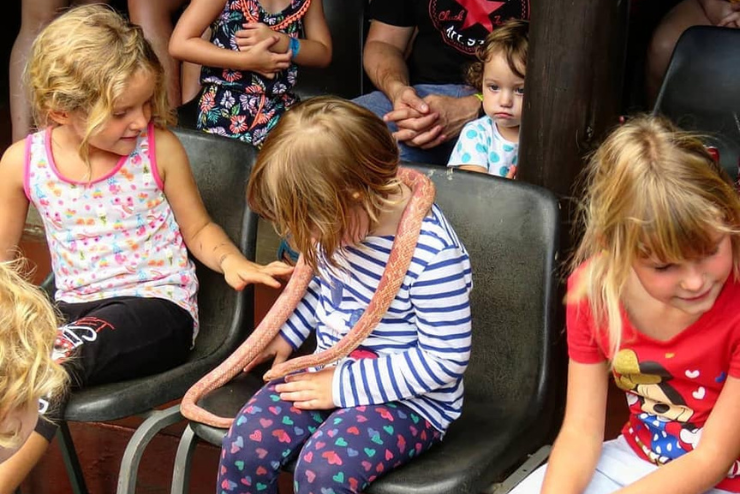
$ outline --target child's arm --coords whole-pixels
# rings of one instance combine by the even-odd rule
[[[172,209],[186,245],[193,255],[212,270],[223,273],[228,284],[237,290],[241,290],[249,283],[261,283],[278,288],[281,284],[272,277],[285,276],[292,272],[292,268],[280,262],[273,262],[265,267],[248,261],[220,227],[211,220],[203,204],[190,168],[187,156],[177,137],[168,130],[155,129],[156,147],[156,164],[163,182],[165,195]],[[242,196],[233,200],[245,200]]]
[[[469,295],[471,287],[470,266],[467,254],[457,247],[452,246],[438,252],[414,281],[410,289],[410,299],[416,316],[417,342],[415,346],[396,353],[382,355],[376,359],[348,360],[338,367],[334,381],[334,403],[343,407],[370,404],[377,404],[420,396],[441,388],[454,392],[454,388],[464,373],[469,360],[472,340]],[[392,386],[383,383],[381,376],[391,376]]]
[[[486,168],[482,166],[474,165],[462,165],[458,167],[459,169],[464,170],[487,174],[488,172]]]
[[[674,494],[700,494],[708,491],[726,477],[731,466],[740,456],[740,422],[737,418],[737,414],[740,409],[740,378],[728,377],[717,401],[702,431],[701,439],[695,449],[663,466],[636,482],[618,491],[621,494],[647,493],[664,492]]]
[[[25,158],[25,141],[18,141],[6,150],[0,162],[0,261],[6,261],[14,259],[17,255],[17,248],[21,238],[28,209],[29,202],[25,194],[23,183]]]
[[[323,67],[328,66],[332,58],[332,44],[331,35],[325,19],[321,0],[313,0],[303,19],[304,24],[305,38],[298,40],[299,46],[298,55],[293,58],[294,63],[304,66]],[[237,31],[237,44],[241,47],[249,48],[276,34],[280,38],[271,48],[274,52],[292,54],[290,47],[290,37],[283,33],[277,33],[273,31],[263,23],[246,23],[243,30]]]
[[[409,349],[371,359],[346,360],[338,366],[325,368],[319,372],[306,372],[292,375],[276,388],[282,399],[294,402],[294,406],[301,409],[323,409],[385,403],[422,395],[445,386],[453,392],[468,363],[471,343],[471,326],[469,298],[470,284],[470,267],[468,257],[457,246],[440,251],[415,281],[411,291],[411,300],[417,312],[418,343]],[[380,376],[388,376],[393,382],[392,386],[384,385]]]
[[[290,54],[282,53],[271,53],[270,48],[280,40],[276,34],[262,40],[248,49],[238,51],[219,47],[208,41],[201,38],[202,34],[218,16],[223,9],[225,4],[223,0],[193,0],[183,13],[174,30],[170,39],[169,50],[172,56],[181,60],[207,66],[257,72],[271,74],[288,68],[290,64]]]
[[[465,125],[450,156],[447,166],[453,168],[488,174],[487,162],[488,163],[487,151],[488,147],[483,135],[478,132],[476,128],[478,124],[476,120]],[[476,136],[474,138],[468,137],[469,133]]]
[[[541,494],[582,494],[588,484],[595,470],[601,451],[603,441],[608,387],[608,370],[606,362],[595,364],[585,364],[570,360],[568,372],[566,409],[563,424],[556,440],[549,460]]]

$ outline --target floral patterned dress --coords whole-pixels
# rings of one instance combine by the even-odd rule
[[[289,68],[276,74],[273,80],[254,72],[203,66],[201,74],[202,90],[199,105],[198,128],[207,132],[235,138],[259,147],[284,112],[299,100],[291,91],[297,80],[297,65],[291,64]],[[289,6],[279,13],[271,14],[265,11],[257,0],[228,0],[223,11],[211,27],[212,33],[211,42],[222,48],[238,50],[235,33],[247,22],[260,22],[279,32],[297,39],[303,30],[302,20],[311,0],[292,0]]]

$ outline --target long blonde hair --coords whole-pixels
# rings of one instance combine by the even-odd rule
[[[38,36],[33,43],[24,75],[37,128],[55,125],[53,112],[80,112],[86,119],[85,134],[78,154],[88,163],[89,140],[111,117],[116,100],[122,95],[132,77],[142,71],[155,79],[155,89],[152,104],[152,122],[162,128],[175,122],[174,116],[168,105],[163,68],[140,28],[128,22],[109,7],[100,4],[72,8],[49,24]]]
[[[356,238],[350,212],[359,206],[369,218],[371,228],[377,223],[379,214],[388,204],[388,197],[400,190],[400,184],[396,178],[399,157],[397,145],[385,123],[370,111],[346,100],[328,96],[310,99],[290,109],[271,132],[259,154],[250,178],[247,194],[250,207],[260,215],[272,221],[281,236],[289,235],[310,266],[316,270],[318,256],[324,257],[334,268],[333,254],[342,247],[342,239],[349,235]]]
[[[568,296],[568,304],[587,296],[597,326],[608,328],[611,355],[615,355],[621,343],[622,326],[620,302],[634,261],[652,257],[666,263],[681,262],[706,256],[715,249],[718,234],[730,235],[734,262],[733,276],[737,279],[740,269],[740,200],[729,178],[708,152],[698,136],[681,131],[666,120],[658,117],[642,116],[633,119],[616,129],[594,153],[586,170],[586,196],[578,218],[585,233],[574,256],[573,271],[585,263],[577,286]]]
[[[39,289],[28,282],[17,272],[19,265],[17,261],[13,263],[6,262],[0,263],[0,422],[4,421],[12,412],[38,405],[38,400],[43,396],[62,392],[68,380],[66,372],[51,359],[53,343],[57,334],[58,318],[48,299]],[[0,448],[9,448],[18,446],[20,431],[18,425],[10,424],[9,428],[4,427],[0,429]]]

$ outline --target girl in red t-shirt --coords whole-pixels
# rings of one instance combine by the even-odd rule
[[[548,463],[518,486],[514,494],[535,492],[565,494],[600,494],[610,492],[663,492],[690,494],[727,491],[740,493],[740,421],[736,420],[740,402],[740,266],[740,201],[729,179],[696,137],[683,133],[657,117],[639,117],[618,128],[595,153],[588,168],[586,196],[582,215],[584,235],[575,256],[574,271],[568,283],[567,316],[569,358],[568,389],[565,419]],[[609,371],[627,398],[631,416],[617,439],[603,443]]]

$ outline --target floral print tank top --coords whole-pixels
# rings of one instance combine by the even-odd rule
[[[201,82],[203,86],[199,102],[198,128],[207,132],[234,138],[259,147],[284,112],[299,100],[291,91],[297,82],[298,67],[293,63],[285,70],[276,74],[272,80],[254,72],[203,66],[201,72]],[[273,14],[266,12],[257,0],[228,0],[222,12],[211,27],[211,42],[221,48],[238,51],[235,32],[241,30],[245,22],[260,22],[277,31],[298,39],[303,31],[302,19],[310,4],[310,0],[293,0],[283,11]]]
[[[155,158],[154,129],[151,123],[138,138],[136,148],[130,155],[122,157],[110,173],[91,182],[76,182],[63,177],[55,164],[51,146],[51,128],[29,135],[27,139],[24,184],[26,195],[38,210],[43,220],[57,288],[56,299],[70,303],[87,302],[121,296],[160,298],[174,302],[193,316],[196,333],[198,328],[197,295],[198,285],[194,265],[190,260],[178,225],[163,192],[163,183],[157,169]]]

